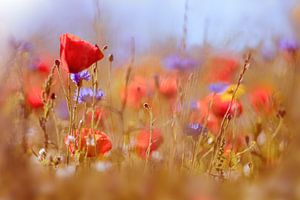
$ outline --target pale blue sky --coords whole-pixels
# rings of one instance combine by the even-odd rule
[[[292,27],[289,18],[289,12],[297,0],[189,0],[188,21],[188,32],[187,41],[189,46],[202,44],[204,33],[204,27],[207,27],[207,41],[217,47],[222,47],[229,43],[226,47],[233,49],[241,49],[249,46],[253,47],[262,41],[268,44],[272,37],[294,37]],[[147,49],[153,42],[170,37],[174,37],[180,39],[182,32],[183,17],[185,0],[99,0],[101,14],[101,19],[106,21],[109,25],[106,30],[117,45],[120,52],[125,51],[123,45],[128,43],[131,37],[135,38],[137,46],[137,51]],[[52,41],[60,32],[72,32],[84,37],[91,31],[91,22],[95,12],[95,0],[0,0],[0,24],[2,28],[0,32],[1,45],[5,39],[11,34],[19,38],[25,39],[38,32],[43,31],[47,32]]]

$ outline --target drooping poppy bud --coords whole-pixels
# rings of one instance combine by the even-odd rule
[[[150,130],[144,129],[143,128],[137,137],[136,142],[136,149],[138,154],[143,158],[145,158],[147,153],[148,145],[149,147],[150,137]],[[152,143],[150,147],[150,153],[158,149],[159,147],[162,143],[163,142],[163,138],[159,130],[158,129],[154,129],[152,132]]]
[[[60,40],[60,56],[63,68],[68,72],[71,73],[77,73],[83,71],[83,70],[88,68],[94,63],[102,59],[104,56],[100,49],[98,47],[87,42],[74,35],[68,33],[66,34],[61,35]]]

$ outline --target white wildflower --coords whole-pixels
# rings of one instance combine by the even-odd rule
[[[65,178],[70,177],[75,174],[75,168],[76,170],[75,166],[71,165],[63,168],[58,168],[56,172],[56,176],[61,178]]]
[[[71,135],[68,135],[66,140],[65,143],[67,145],[68,145],[73,142],[75,142],[75,137]]]
[[[103,172],[111,168],[112,166],[113,165],[109,162],[104,161],[100,161],[98,162],[94,165],[94,167],[95,169],[100,172]]]

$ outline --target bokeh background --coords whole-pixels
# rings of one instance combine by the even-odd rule
[[[23,199],[32,195],[46,194],[44,199],[64,198],[71,195],[75,199],[79,193],[84,193],[85,200],[103,195],[114,196],[110,199],[137,199],[141,197],[148,199],[184,199],[185,192],[195,192],[202,191],[224,197],[214,199],[300,199],[300,176],[299,172],[300,160],[300,147],[299,124],[300,114],[299,103],[300,99],[299,82],[300,0],[294,0],[112,0],[0,0],[0,78],[3,82],[0,86],[1,91],[0,124],[1,130],[0,139],[0,187],[0,194]],[[198,174],[190,177],[172,176],[172,172],[162,171],[143,180],[135,174],[144,163],[142,159],[136,159],[134,166],[128,159],[122,173],[116,173],[114,168],[112,173],[88,174],[84,177],[57,181],[53,175],[69,175],[68,167],[62,166],[48,173],[41,166],[35,157],[31,155],[34,159],[16,153],[15,148],[20,143],[14,134],[25,131],[33,139],[32,146],[37,149],[42,146],[40,129],[38,123],[39,112],[31,112],[27,122],[18,116],[22,109],[20,91],[31,84],[41,86],[47,75],[41,74],[30,67],[31,57],[54,60],[59,58],[59,36],[64,33],[71,33],[101,46],[108,45],[106,55],[112,53],[114,57],[113,68],[113,75],[110,81],[107,75],[110,71],[110,66],[106,56],[100,71],[100,84],[107,91],[112,88],[114,106],[120,106],[120,92],[123,85],[127,67],[134,55],[133,75],[141,76],[143,81],[153,81],[155,74],[168,75],[169,71],[163,68],[163,58],[171,54],[176,54],[184,47],[187,54],[196,59],[200,67],[194,71],[195,78],[193,87],[189,88],[189,95],[199,101],[208,93],[205,73],[210,71],[211,62],[215,55],[236,59],[239,67],[243,65],[245,52],[252,52],[251,68],[246,75],[246,87],[266,82],[270,83],[278,91],[282,92],[283,105],[287,114],[284,120],[284,128],[280,136],[290,142],[278,161],[279,165],[271,168],[263,166],[256,171],[260,176],[235,182],[219,185]],[[139,120],[141,112],[128,109],[126,115],[126,126],[130,127]],[[168,112],[168,101],[159,100],[156,104],[166,110],[163,114],[163,120],[157,120],[162,124],[172,117]],[[113,157],[117,157],[116,163],[123,159],[120,145],[113,149]],[[266,129],[272,130],[277,119],[275,114],[271,120],[265,119]],[[109,133],[115,146],[123,139],[121,134]],[[163,148],[162,155],[168,158],[168,148],[173,144],[168,140]],[[29,77],[24,85],[21,79],[23,74],[19,72],[19,66],[24,67],[24,74]],[[61,128],[67,125],[68,114],[65,118],[61,117]],[[245,112],[246,117],[256,119],[252,112]],[[198,200],[213,199],[215,198],[187,198]],[[183,139],[181,148],[190,139]],[[1,173],[6,175],[5,180],[1,182]],[[287,46],[280,46],[282,41],[288,42]],[[61,90],[58,99],[64,101]],[[59,92],[60,87],[58,83],[55,87]],[[171,127],[165,127],[166,132],[170,131]],[[187,154],[192,149],[187,145]],[[27,129],[21,130],[25,123]],[[184,76],[189,73],[179,74]],[[245,121],[246,125],[252,124]],[[58,106],[57,110],[63,110]]]

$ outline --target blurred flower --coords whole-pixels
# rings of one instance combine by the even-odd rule
[[[243,172],[246,177],[249,177],[251,173],[251,166],[250,168],[251,164],[252,163],[248,163],[244,165],[243,168]]]
[[[147,96],[149,93],[150,88],[149,88],[145,79],[141,77],[136,77],[128,84],[127,91],[127,95],[124,87],[121,93],[122,101],[124,102],[126,97],[126,104],[131,107],[136,108],[138,108],[142,105],[143,101],[142,103],[143,98],[147,97]]]
[[[231,100],[223,100],[220,95],[216,95],[214,99],[214,101],[212,107],[212,111],[216,117],[223,118],[226,113],[227,110],[230,105]],[[230,116],[234,116],[238,117],[242,112],[242,105],[239,101],[235,100],[233,101],[228,113]]]
[[[197,104],[199,112],[197,112],[195,118],[190,120],[194,122],[195,121],[201,124],[207,123],[206,124],[206,126],[212,133],[217,134],[219,129],[220,122],[219,118],[215,116],[213,112],[211,107],[213,106],[214,100],[216,95],[212,94],[209,94],[198,102],[198,104]]]
[[[153,159],[157,161],[162,161],[163,159],[163,157],[159,151],[153,151],[151,155],[152,159]]]
[[[109,170],[112,166],[112,163],[110,162],[103,161],[99,161],[95,163],[94,167],[97,171],[102,172]]]
[[[190,109],[193,110],[197,110],[198,108],[197,101],[191,101],[190,104]]]
[[[292,52],[290,53],[297,51],[299,49],[299,45],[297,41],[295,40],[288,39],[285,39],[281,40],[279,45],[280,49],[284,50],[288,52]]]
[[[167,56],[163,61],[164,65],[167,69],[183,70],[187,70],[192,69],[196,67],[197,67],[197,61],[191,58],[185,58],[176,54],[175,54]]]
[[[221,95],[221,97],[223,101],[227,101],[231,100],[235,90],[236,90],[236,84],[232,84],[230,85],[226,88],[226,89]],[[242,85],[240,85],[235,94],[235,99],[239,99],[241,96],[245,94],[245,87]]]
[[[98,121],[101,126],[102,128],[104,125],[104,117],[106,113],[105,112],[102,108],[98,107],[96,109],[95,107],[94,116],[94,122],[96,122],[97,123]],[[92,119],[92,111],[91,111],[87,113],[87,120],[86,118],[87,123],[91,123]]]
[[[138,135],[136,141],[136,148],[137,152],[142,158],[146,158],[147,151],[150,140],[150,131],[145,129],[143,129]],[[159,130],[157,129],[153,129],[152,134],[152,144],[150,147],[150,153],[151,153],[159,148],[163,141],[163,138]]]
[[[199,123],[191,123],[187,125],[185,133],[189,136],[199,136],[202,132],[202,134],[207,132],[207,129],[204,127]]]
[[[271,88],[269,87],[262,86],[260,87],[254,88],[249,94],[249,99],[252,106],[254,110],[258,113],[270,114],[273,109],[273,103],[272,98],[273,92]]]
[[[257,143],[260,145],[264,145],[266,143],[267,139],[266,133],[263,131],[258,135],[257,139]]]
[[[213,57],[209,62],[209,70],[207,74],[207,78],[209,82],[231,82],[232,79],[234,74],[238,68],[238,64],[236,60],[228,58],[222,57]]]
[[[38,109],[43,107],[42,93],[42,89],[38,87],[33,87],[35,88],[32,88],[27,91],[25,97],[26,95],[26,101],[29,106],[33,109]]]
[[[98,47],[87,42],[74,35],[68,33],[66,34],[61,35],[60,40],[60,56],[63,68],[68,72],[71,73],[77,73],[89,67],[94,63],[102,59],[104,56],[100,49]]]
[[[229,85],[228,83],[218,82],[214,83],[213,83],[209,85],[209,89],[211,92],[218,93],[224,92],[228,87]]]
[[[163,95],[168,98],[174,98],[177,94],[177,78],[175,77],[168,77],[160,79],[159,86],[159,92]]]
[[[65,143],[67,146],[71,144],[70,143],[76,142],[75,141],[75,137],[71,135],[67,135],[67,137],[65,139]]]
[[[43,58],[44,59],[39,58],[35,58],[30,65],[31,69],[35,70],[43,74],[49,74],[50,70],[51,70],[50,63],[49,59]]]
[[[46,158],[47,154],[46,150],[43,148],[42,147],[39,151],[38,156],[38,160],[41,161],[42,161]]]
[[[28,52],[32,51],[33,47],[33,46],[30,42],[22,40],[17,40],[14,38],[10,38],[9,43],[10,46],[15,50],[19,51]]]
[[[70,78],[74,83],[78,85],[79,84],[84,80],[89,81],[91,77],[89,72],[87,71],[89,70],[83,70],[83,71],[76,73],[72,73],[70,74]]]
[[[61,168],[58,168],[56,171],[56,176],[62,178],[67,178],[73,176],[75,174],[76,168],[74,165],[69,165],[69,166]]]
[[[94,139],[94,135],[92,129],[88,128],[82,128],[81,131],[81,135],[77,129],[75,132],[75,139],[74,141],[72,137],[66,135],[65,142],[65,143],[71,153],[74,154],[76,150],[86,151],[88,157],[93,157],[105,154],[106,153],[111,150],[112,146],[112,144],[109,138],[105,133],[98,130],[94,130],[95,134],[95,141]],[[98,154],[96,155],[95,156],[95,151]],[[96,147],[96,151],[95,150]]]
[[[79,93],[78,102],[80,104],[84,102],[90,104],[93,102],[93,97],[95,97],[95,101],[101,101],[104,96],[104,92],[101,90],[96,91],[95,95],[94,92],[92,88],[81,88]],[[74,100],[77,100],[77,91],[74,97]]]

